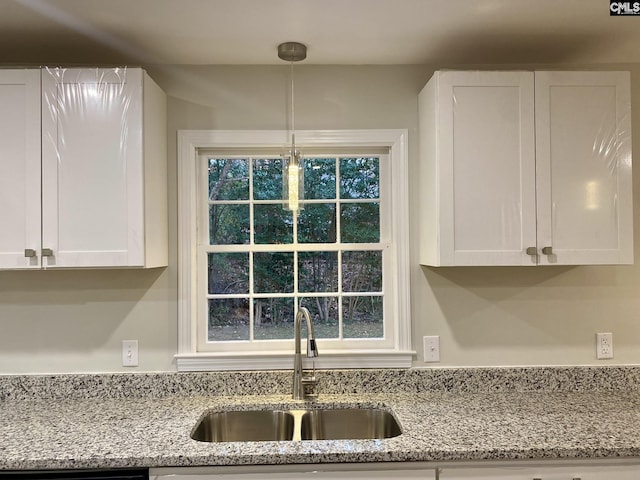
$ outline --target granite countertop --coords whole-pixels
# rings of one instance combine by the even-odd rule
[[[512,387],[490,392],[447,388],[452,391],[374,393],[370,392],[321,394],[311,408],[329,405],[349,405],[380,406],[392,410],[402,427],[402,436],[382,440],[363,440],[205,443],[192,440],[189,432],[206,411],[263,408],[299,408],[304,402],[293,402],[288,394],[233,395],[167,395],[159,397],[116,395],[91,398],[60,398],[55,394],[48,398],[33,398],[29,395],[0,395],[0,470],[129,467],[147,467],[347,462],[503,460],[568,459],[640,457],[640,392],[599,389],[584,391],[561,391],[552,388],[539,391],[521,391]]]
[[[204,411],[215,410],[300,406],[285,396],[205,397],[150,398],[85,400],[38,400],[5,402],[0,413],[0,469],[27,469],[258,464],[405,461],[619,457],[640,456],[640,395],[548,393],[528,393],[466,394],[437,393],[433,394],[351,395],[324,395],[316,403],[350,405],[362,403],[389,407],[395,414],[403,429],[403,435],[385,440],[219,443],[205,443],[192,440],[188,434]]]

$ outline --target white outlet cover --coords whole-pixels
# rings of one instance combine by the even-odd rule
[[[424,360],[425,363],[429,363],[440,362],[440,349],[439,336],[423,336]]]
[[[128,366],[133,367],[139,365],[138,358],[138,340],[122,340],[122,366]]]
[[[613,359],[613,342],[612,333],[596,333],[596,355],[597,359]]]

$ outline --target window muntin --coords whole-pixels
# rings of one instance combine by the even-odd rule
[[[389,269],[389,215],[388,208],[390,167],[388,155],[367,154],[350,155],[346,151],[344,155],[306,155],[303,162],[305,173],[305,192],[302,211],[293,213],[283,208],[282,191],[282,160],[268,155],[200,155],[198,172],[200,176],[199,204],[206,206],[206,213],[198,219],[199,238],[198,252],[199,264],[209,266],[198,270],[199,280],[198,349],[204,351],[224,351],[289,349],[283,342],[293,337],[293,318],[298,306],[306,306],[312,313],[316,335],[326,348],[393,348],[393,333],[388,292],[383,281],[383,272]]]

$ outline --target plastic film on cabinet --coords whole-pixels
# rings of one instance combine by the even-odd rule
[[[143,71],[138,68],[46,68],[42,69],[42,160],[43,178],[57,180],[43,182],[43,263],[45,267],[58,265],[83,266],[89,262],[83,258],[89,244],[93,253],[91,264],[107,266],[127,263],[126,252],[131,252],[131,244],[140,244],[144,241],[140,235],[133,238],[125,222],[115,220],[142,213],[132,210],[129,199],[142,195],[133,183],[143,175],[141,162],[132,160],[142,153],[142,93]],[[123,259],[116,258],[121,250]]]

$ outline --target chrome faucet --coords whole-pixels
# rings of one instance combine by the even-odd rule
[[[304,316],[306,321],[307,331],[307,357],[312,358],[318,356],[318,351],[313,331],[313,327],[310,315],[308,309],[304,307],[300,307],[295,317],[294,324],[295,348],[293,382],[293,400],[300,400],[317,396],[317,381],[314,374],[306,377],[303,371],[301,349],[301,321]]]

